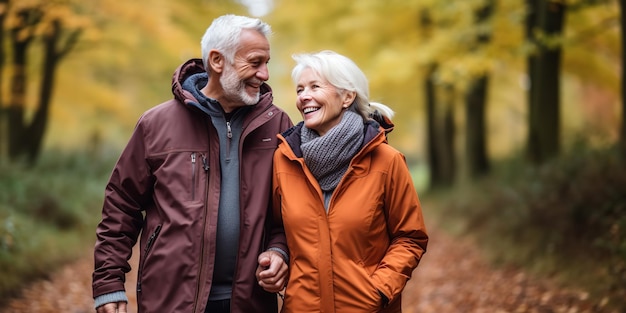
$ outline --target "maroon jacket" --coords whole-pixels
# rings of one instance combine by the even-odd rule
[[[93,297],[124,289],[125,274],[131,269],[128,260],[139,235],[141,234],[137,289],[138,312],[204,312],[211,285],[214,264],[217,211],[220,191],[219,141],[209,116],[185,102],[197,101],[180,86],[187,77],[204,71],[201,60],[193,59],[182,65],[174,74],[172,89],[175,98],[146,111],[139,120],[130,140],[114,168],[106,189],[101,221],[97,228],[97,240],[95,248],[95,270],[93,276]],[[249,112],[245,119],[239,147],[241,216],[239,249],[232,295],[231,312],[275,312],[277,308],[276,295],[268,293],[258,286],[255,276],[258,255],[269,247],[278,247],[287,250],[283,228],[273,229],[269,225],[272,166],[272,158],[278,143],[276,135],[293,125],[287,114],[273,104],[272,90],[265,83],[261,89],[261,100]]]

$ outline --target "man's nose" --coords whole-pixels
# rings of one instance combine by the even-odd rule
[[[257,78],[261,79],[261,80],[265,81],[269,80],[269,70],[267,64],[263,64],[259,69],[256,74]]]

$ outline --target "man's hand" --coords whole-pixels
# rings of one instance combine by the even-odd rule
[[[280,253],[273,251],[265,251],[258,256],[258,266],[256,272],[256,277],[260,286],[264,288],[267,292],[275,293],[281,291],[284,287],[286,283],[288,271],[288,267]]]
[[[98,307],[96,310],[97,313],[127,313],[127,303],[123,301],[118,302],[108,303]]]

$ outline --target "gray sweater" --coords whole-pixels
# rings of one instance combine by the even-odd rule
[[[194,75],[188,78],[183,85],[184,89],[192,93],[198,101],[197,106],[210,117],[219,137],[220,147],[221,191],[218,212],[215,267],[213,273],[213,281],[209,300],[221,300],[230,298],[238,248],[240,222],[239,171],[239,142],[243,127],[243,121],[248,109],[243,107],[226,115],[218,101],[206,97],[199,91],[206,85],[208,78],[206,73]]]

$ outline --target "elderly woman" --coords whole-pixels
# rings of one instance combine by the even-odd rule
[[[331,51],[323,51],[318,53],[295,55],[296,65],[292,72],[297,94],[296,105],[304,120],[299,124],[279,135],[280,143],[274,157],[274,214],[276,222],[284,224],[290,256],[290,276],[286,288],[282,312],[401,312],[401,293],[426,250],[428,240],[419,200],[403,155],[387,143],[386,133],[394,127],[390,120],[393,111],[383,104],[369,102],[368,79],[352,60]]]

